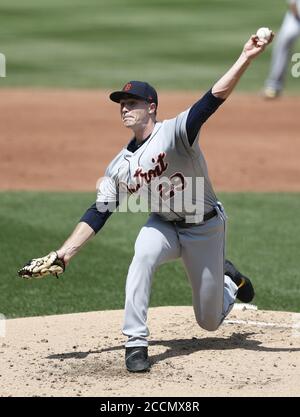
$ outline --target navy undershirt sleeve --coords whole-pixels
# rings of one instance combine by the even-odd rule
[[[84,215],[81,217],[80,222],[84,222],[88,224],[94,231],[96,233],[103,227],[105,223],[111,215],[113,212],[108,210],[104,212],[100,212],[97,208],[96,203],[93,203],[90,208],[88,208]]]
[[[190,145],[192,146],[195,140],[202,125],[218,108],[225,100],[214,96],[210,89],[203,97],[192,106],[189,112],[186,123],[186,129]]]

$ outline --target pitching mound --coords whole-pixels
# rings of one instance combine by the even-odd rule
[[[0,388],[1,396],[139,396],[143,397],[156,396],[299,396],[300,342],[300,314],[283,312],[255,311],[234,310],[217,332],[208,332],[199,328],[195,321],[191,307],[161,307],[149,309],[149,323],[151,334],[149,352],[152,365],[151,372],[143,374],[132,374],[127,372],[124,365],[124,338],[120,331],[123,320],[123,311],[106,311],[39,317],[15,319],[8,320],[6,324],[6,337],[1,339],[0,352],[5,359],[1,365]]]

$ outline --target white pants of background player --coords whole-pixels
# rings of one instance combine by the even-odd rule
[[[149,336],[149,331],[146,322],[153,275],[157,267],[163,263],[181,257],[187,272],[192,289],[194,313],[198,324],[203,328],[211,331],[216,330],[233,307],[236,297],[237,287],[231,279],[224,274],[224,261],[225,239],[226,216],[222,208],[217,207],[218,215],[199,225],[184,227],[162,220],[157,214],[152,214],[147,222],[138,235],[135,245],[135,254],[129,269],[126,284],[125,319],[122,333],[128,337],[125,347],[148,346],[147,336]]]
[[[275,40],[274,47],[272,52],[272,56],[270,73],[266,82],[266,87],[271,88],[279,93],[282,90],[285,76],[287,69],[292,48],[292,47],[296,40],[300,35],[300,22],[289,10],[285,16],[282,25],[278,34]]]

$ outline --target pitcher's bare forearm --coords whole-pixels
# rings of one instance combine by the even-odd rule
[[[241,77],[248,67],[251,61],[243,52],[235,63],[215,84],[212,89],[212,94],[219,98],[226,99],[230,95],[234,88],[237,84]]]
[[[76,255],[85,243],[93,237],[95,236],[95,232],[87,223],[83,222],[79,222],[74,230],[67,240],[64,243],[61,248],[56,251],[59,257],[64,259],[67,263],[74,255]]]
[[[231,93],[246,70],[253,59],[254,59],[262,53],[267,45],[272,42],[274,37],[274,33],[272,31],[269,40],[259,38],[255,35],[251,35],[250,39],[249,39],[244,46],[241,54],[237,60],[233,65],[215,84],[212,89],[212,94],[216,97],[223,99],[226,99]]]

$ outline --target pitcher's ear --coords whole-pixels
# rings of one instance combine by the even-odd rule
[[[156,112],[156,104],[154,103],[150,103],[149,106],[149,113],[151,114],[155,114]]]

